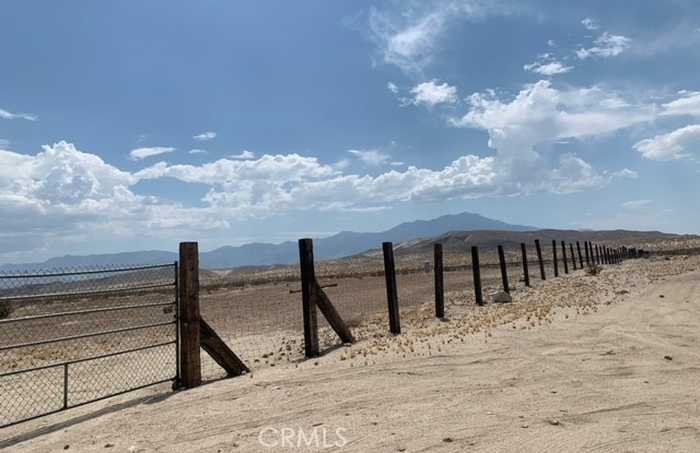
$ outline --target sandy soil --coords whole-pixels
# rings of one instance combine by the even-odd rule
[[[514,303],[483,308],[448,306],[451,319],[446,323],[431,319],[429,305],[404,315],[404,333],[398,337],[388,336],[380,326],[363,326],[362,342],[331,352],[319,359],[262,369],[247,377],[218,381],[190,391],[173,393],[162,386],[0,430],[0,448],[21,452],[84,451],[242,452],[279,451],[413,452],[422,451],[616,451],[697,451],[700,444],[700,352],[700,257],[677,257],[670,260],[633,260],[592,277],[581,272],[514,292]],[[278,432],[286,427],[307,434],[327,432],[327,444],[348,442],[342,447],[281,447]]]

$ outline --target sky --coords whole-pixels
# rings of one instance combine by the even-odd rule
[[[692,0],[560,2],[491,0],[397,1],[163,1],[59,2],[7,0],[0,7],[4,38],[0,47],[0,263],[39,261],[53,256],[157,249],[175,251],[179,241],[199,240],[201,250],[252,242],[277,242],[309,236],[318,237],[341,231],[380,231],[406,221],[468,211],[509,222],[549,228],[624,228],[700,234],[700,51],[700,5]]]

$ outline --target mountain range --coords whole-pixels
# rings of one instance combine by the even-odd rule
[[[317,259],[328,259],[349,256],[380,247],[382,242],[389,241],[396,243],[431,238],[453,231],[488,230],[511,231],[534,231],[534,227],[510,224],[472,213],[465,212],[460,214],[447,215],[429,220],[418,220],[400,224],[386,231],[374,232],[361,232],[343,231],[331,236],[314,240],[314,254]],[[261,243],[252,243],[239,246],[225,246],[206,252],[200,252],[200,263],[202,267],[211,269],[282,264],[290,264],[298,261],[298,247],[296,241],[288,241],[279,244]],[[0,271],[5,272],[30,271],[34,270],[98,266],[125,266],[129,265],[170,263],[179,259],[176,252],[153,250],[106,254],[99,254],[82,256],[70,255],[52,258],[40,263],[16,264],[7,264],[0,266]]]

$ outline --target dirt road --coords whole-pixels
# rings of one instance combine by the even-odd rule
[[[221,381],[190,391],[171,394],[162,389],[130,395],[0,431],[0,446],[14,452],[90,451],[234,452],[293,451],[392,452],[533,451],[696,452],[700,447],[700,270],[627,286],[621,301],[578,312],[576,307],[557,309],[551,320],[533,328],[514,323],[458,338],[452,332],[430,338],[430,355],[402,354],[403,346],[390,354],[339,360],[346,351],[338,350],[318,360],[264,370],[249,377]]]

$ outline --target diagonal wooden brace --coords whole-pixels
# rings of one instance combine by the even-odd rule
[[[200,340],[201,348],[206,352],[227,372],[229,376],[238,376],[250,372],[246,366],[218,335],[212,327],[202,318],[200,321]]]
[[[330,300],[316,280],[313,285],[312,298],[319,309],[333,329],[343,342],[344,343],[353,343],[354,339],[349,329],[334,307]]]

